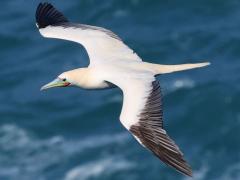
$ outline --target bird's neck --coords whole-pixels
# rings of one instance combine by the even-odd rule
[[[102,77],[97,76],[95,72],[96,71],[91,68],[87,67],[88,68],[81,68],[72,70],[68,72],[71,77],[71,78],[73,82],[72,83],[76,86],[85,89],[99,89],[110,88],[111,86],[112,85],[108,83],[102,79],[100,78]]]

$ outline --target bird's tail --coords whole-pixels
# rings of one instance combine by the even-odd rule
[[[198,68],[210,65],[210,63],[208,62],[204,62],[202,63],[187,64],[171,65],[166,65],[156,64],[148,63],[144,63],[145,68],[147,68],[149,70],[153,71],[155,75],[157,75],[169,73],[180,71],[188,70],[191,69]]]

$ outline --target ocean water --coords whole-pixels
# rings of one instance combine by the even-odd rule
[[[40,92],[40,87],[64,71],[88,65],[88,56],[84,49],[75,43],[51,39],[45,39],[41,37],[35,25],[35,9],[40,1],[14,0],[2,0],[0,15],[0,115],[0,180],[141,180],[190,180],[162,163],[148,151],[141,147],[135,140],[123,127],[118,120],[122,103],[122,96],[121,91],[117,89],[102,91],[88,91],[75,88],[63,88]],[[194,180],[235,180],[240,179],[240,7],[240,1],[236,0],[167,1],[161,0],[89,0],[55,1],[50,1],[72,21],[104,27],[110,29],[116,33],[146,61],[165,64],[194,63],[208,60],[212,63],[210,67],[166,75],[159,77],[164,97],[164,120],[165,128],[184,153],[187,160],[193,169]]]

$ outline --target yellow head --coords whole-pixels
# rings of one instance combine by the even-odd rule
[[[49,83],[41,87],[41,90],[44,90],[55,87],[61,87],[76,86],[81,87],[82,81],[84,81],[85,73],[85,68],[82,68],[73,70],[65,72],[64,72],[61,74],[55,79]]]

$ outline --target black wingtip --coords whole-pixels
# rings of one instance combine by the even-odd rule
[[[44,28],[50,25],[55,26],[59,24],[68,22],[68,21],[61,12],[54,8],[52,4],[46,2],[44,3],[40,3],[37,8],[35,16],[36,18],[36,22],[39,29],[42,28]]]

